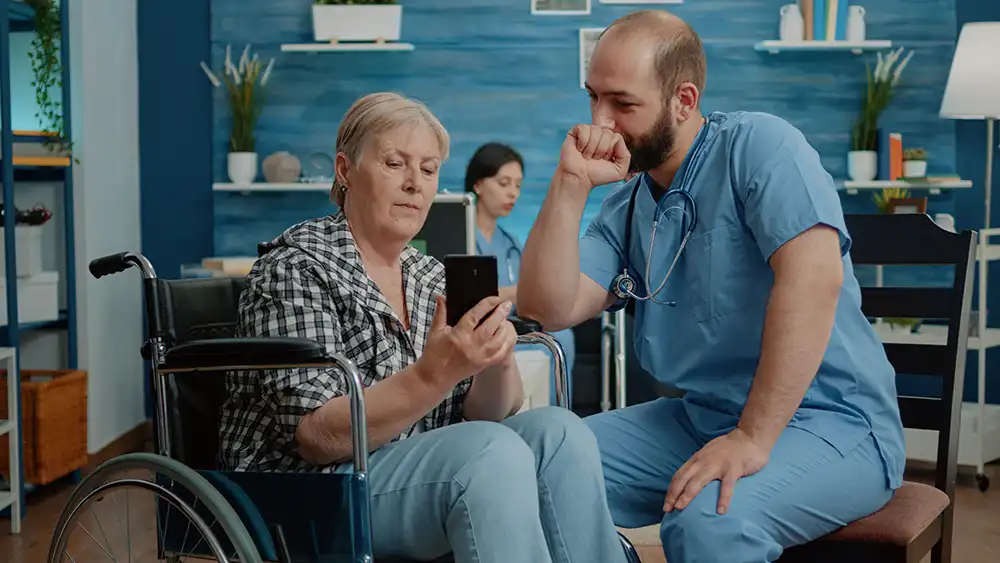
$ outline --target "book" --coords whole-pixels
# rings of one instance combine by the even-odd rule
[[[802,14],[804,23],[804,39],[810,41],[815,39],[814,30],[814,0],[800,0],[800,10]]]

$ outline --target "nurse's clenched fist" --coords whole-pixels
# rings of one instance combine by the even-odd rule
[[[589,188],[624,180],[628,174],[631,156],[621,135],[610,129],[594,125],[581,125],[573,128],[566,137],[561,149],[559,168],[559,173],[573,178]]]

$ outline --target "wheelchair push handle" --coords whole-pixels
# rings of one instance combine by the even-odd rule
[[[131,264],[126,261],[126,256],[130,253],[126,252],[121,252],[92,260],[89,265],[90,272],[95,278],[99,278],[110,275],[122,272],[131,267]]]
[[[151,279],[156,277],[155,271],[147,259],[142,255],[130,252],[122,252],[114,254],[108,255],[92,260],[89,264],[89,271],[97,279],[122,272],[134,266],[138,267],[145,279]]]

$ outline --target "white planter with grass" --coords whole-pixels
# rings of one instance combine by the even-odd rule
[[[227,173],[231,182],[235,184],[253,184],[257,175],[258,154],[254,152],[229,152],[227,159]]]
[[[877,175],[877,151],[871,151],[863,150],[861,151],[850,151],[848,154],[848,174],[851,180],[861,182],[871,181],[875,179]]]
[[[401,34],[402,6],[397,4],[372,4],[336,5],[312,4],[312,12],[314,39],[318,42],[364,41],[388,42],[399,41]]]

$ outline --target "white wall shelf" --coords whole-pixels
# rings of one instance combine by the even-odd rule
[[[768,40],[759,42],[754,45],[755,50],[775,54],[784,51],[849,51],[854,54],[860,54],[865,51],[890,49],[893,43],[888,40],[847,41],[841,40],[828,41],[824,40],[795,41]]]
[[[248,192],[329,192],[332,188],[331,183],[319,183],[300,182],[298,183],[257,183],[249,184],[213,183],[213,191],[250,193]]]
[[[889,329],[885,323],[875,324],[875,330],[884,343],[935,345],[945,346],[947,341],[948,327],[943,325],[921,325],[916,332],[905,333]],[[967,346],[969,350],[991,349],[1000,346],[1000,328],[986,328],[986,338],[981,338],[977,336],[969,336]]]
[[[935,195],[940,194],[942,189],[960,189],[971,188],[972,182],[968,180],[948,180],[921,182],[891,181],[871,181],[861,182],[848,180],[842,182],[843,190],[850,195],[855,195],[862,190],[879,190],[887,188],[905,188],[911,190],[928,190],[930,194]]]
[[[413,44],[408,43],[386,42],[346,42],[342,43],[319,43],[285,44],[281,44],[281,51],[286,52],[304,52],[309,53],[332,52],[353,52],[376,51],[413,51],[415,48]]]

